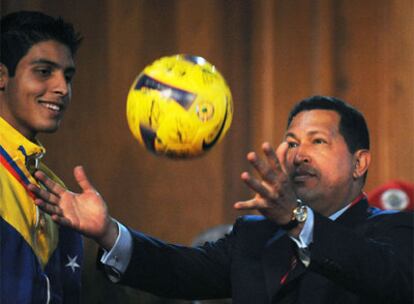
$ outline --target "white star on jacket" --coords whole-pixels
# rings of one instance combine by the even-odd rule
[[[74,272],[76,271],[76,268],[80,268],[80,266],[76,261],[78,257],[77,255],[72,258],[68,255],[67,254],[68,262],[68,263],[64,266],[72,268],[71,269],[73,273]]]

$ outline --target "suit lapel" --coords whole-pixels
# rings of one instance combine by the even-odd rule
[[[267,242],[263,254],[262,265],[265,276],[266,288],[270,301],[283,285],[281,283],[283,277],[289,272],[284,284],[287,284],[304,272],[305,268],[299,260],[297,266],[291,271],[292,260],[296,255],[296,246],[286,233],[282,230],[279,230],[275,236]]]
[[[296,246],[286,233],[283,230],[279,229],[274,237],[269,240],[266,245],[262,256],[263,260],[262,266],[265,276],[266,288],[270,302],[283,285],[281,283],[282,278],[290,269],[292,259],[296,254]],[[368,207],[368,203],[366,199],[362,199],[361,201],[351,207],[335,221],[343,225],[351,228],[365,221],[368,215],[367,209]],[[288,275],[284,284],[285,285],[302,275],[306,270],[305,266],[298,260],[297,265]]]
[[[344,212],[336,221],[337,222],[347,227],[353,228],[359,224],[365,222],[369,214],[368,213],[368,203],[366,199],[364,198]]]

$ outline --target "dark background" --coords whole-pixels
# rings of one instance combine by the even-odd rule
[[[259,148],[262,141],[281,142],[288,112],[295,102],[312,94],[334,95],[350,102],[365,113],[371,130],[373,159],[366,188],[371,189],[391,179],[414,181],[414,2],[410,0],[138,0],[77,0],[45,1],[1,0],[1,15],[21,9],[39,10],[54,15],[59,15],[74,23],[85,38],[77,57],[77,71],[72,104],[58,133],[40,137],[48,151],[46,162],[72,189],[78,190],[72,176],[72,167],[82,163],[93,182],[107,201],[112,215],[127,225],[169,241],[189,244],[201,231],[216,225],[233,222],[238,213],[233,210],[232,204],[251,195],[239,179],[241,171],[249,169],[244,157],[248,151]],[[129,131],[125,116],[126,98],[131,83],[144,66],[160,57],[178,53],[201,55],[216,65],[228,81],[233,93],[235,110],[233,124],[225,139],[206,155],[194,160],[175,161],[154,156],[139,146]],[[83,291],[84,303],[168,303],[164,300],[109,284],[95,270],[96,245],[86,240]]]

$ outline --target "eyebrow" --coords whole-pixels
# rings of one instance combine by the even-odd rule
[[[297,139],[296,135],[295,134],[291,132],[287,132],[284,137],[287,138],[287,137],[291,137],[295,139]]]
[[[55,68],[59,68],[59,69],[63,68],[62,66],[57,63],[53,61],[47,60],[49,59],[45,59],[39,58],[41,59],[36,59],[31,62],[31,65],[40,64],[44,64],[49,65]],[[63,70],[66,72],[73,73],[73,75],[76,71],[76,68],[73,66],[69,66]]]
[[[319,130],[313,130],[308,132],[307,131],[306,136],[313,136],[320,133],[320,134],[327,135],[327,133]],[[288,132],[285,134],[285,138],[290,137],[295,138],[293,139],[297,139],[297,137],[294,133],[290,132]]]

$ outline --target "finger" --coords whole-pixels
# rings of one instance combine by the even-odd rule
[[[54,194],[33,184],[29,184],[28,186],[28,190],[29,190],[38,198],[50,204],[54,204],[55,205],[57,204],[59,200],[57,196]]]
[[[63,214],[62,210],[57,206],[55,205],[53,205],[41,199],[35,199],[34,203],[44,212],[52,216],[53,215],[62,216]]]
[[[236,202],[234,205],[234,208],[238,210],[251,210],[262,209],[266,207],[263,200],[259,200],[256,198],[254,198],[249,200]]]
[[[63,192],[64,194],[65,189],[51,179],[43,172],[39,170],[34,173],[34,177],[42,184],[45,186],[48,191],[55,195],[60,196]]]
[[[287,174],[286,163],[288,148],[289,146],[287,142],[285,141],[283,141],[279,146],[276,151],[276,155],[278,159],[279,164],[280,164],[282,171],[286,174]]]
[[[264,198],[271,198],[271,196],[269,190],[266,186],[264,186],[262,182],[257,179],[253,177],[247,172],[243,172],[241,176],[241,178],[245,183],[248,187]]]
[[[72,224],[72,222],[68,219],[67,218],[56,215],[52,215],[51,217],[53,221],[54,221],[60,225],[63,226],[69,226],[69,228]]]
[[[259,158],[255,152],[251,152],[247,154],[247,159],[252,165],[262,178],[265,182],[266,181],[270,183],[273,183],[277,178],[276,172],[274,170],[268,163]]]
[[[81,188],[84,192],[89,191],[95,191],[94,187],[92,185],[89,181],[88,177],[86,175],[84,168],[81,166],[76,166],[74,169],[74,175],[77,182]]]
[[[276,154],[274,149],[272,147],[268,142],[266,142],[262,144],[262,149],[267,158],[268,162],[272,167],[275,170],[279,172],[282,172],[282,168],[278,158]]]

